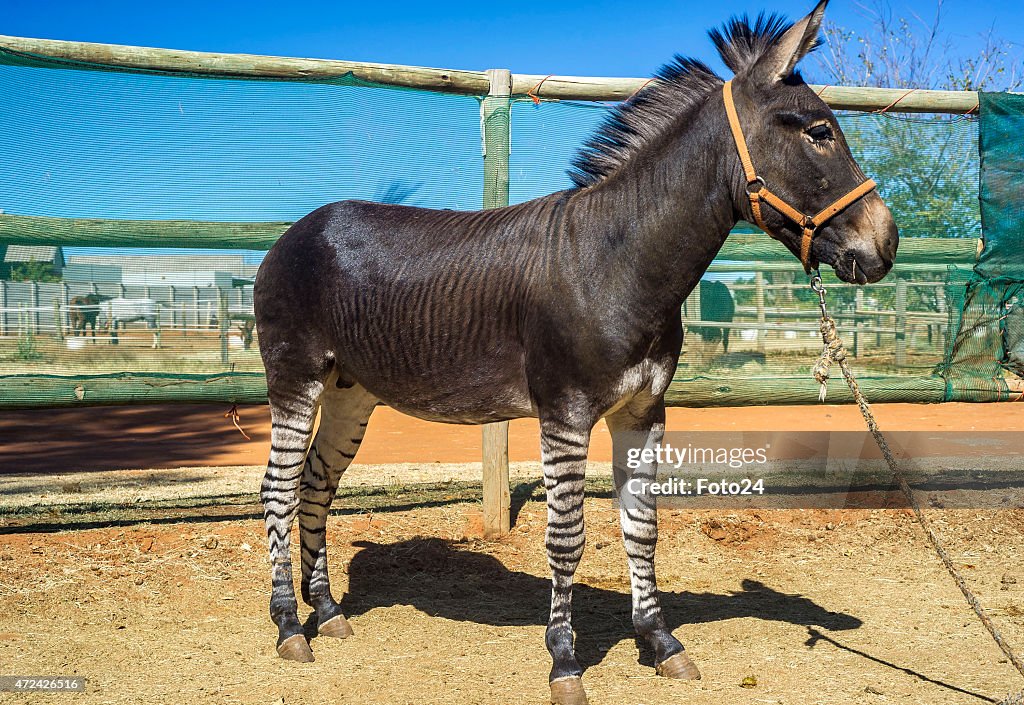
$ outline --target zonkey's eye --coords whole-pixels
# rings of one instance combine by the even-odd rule
[[[813,126],[806,131],[807,135],[814,141],[821,141],[828,140],[833,138],[833,133],[831,127],[827,124],[819,124],[814,126]]]

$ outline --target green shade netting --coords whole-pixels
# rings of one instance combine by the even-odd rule
[[[346,77],[324,81],[257,80],[130,71],[0,53],[0,358],[0,407],[167,401],[254,401],[265,395],[257,340],[247,348],[239,327],[252,317],[252,280],[267,247],[293,221],[326,202],[354,198],[469,211],[484,203],[480,98],[378,86]],[[880,283],[860,288],[840,284],[825,270],[831,307],[870,399],[896,401],[1005,398],[1008,361],[1024,355],[1024,345],[1006,344],[1023,326],[1004,314],[1024,298],[970,283],[982,218],[990,235],[989,215],[979,211],[978,119],[851,114],[839,117],[853,152],[897,218],[903,238],[896,271]],[[726,284],[733,306],[692,296],[682,310],[688,337],[668,398],[673,405],[816,403],[818,390],[809,373],[820,347],[813,297],[798,262],[777,243],[749,229],[732,237],[706,276]],[[578,148],[607,115],[609,104],[533,101],[512,99],[508,197],[514,204],[570,187],[566,172]],[[130,322],[115,347],[103,334],[84,340],[72,327],[73,299],[92,293],[109,298],[150,299],[158,308],[159,348],[145,322]],[[1023,250],[1004,240],[1002,273]],[[990,237],[984,264],[996,262],[996,241]],[[829,392],[830,401],[846,400],[840,381]],[[729,326],[729,350],[723,348],[722,326]],[[719,320],[732,307],[733,321]]]
[[[982,92],[980,96],[981,120],[980,124],[981,176],[980,198],[982,224],[985,244],[975,269],[980,276],[989,279],[1002,277],[1017,280],[1024,280],[1024,95]]]
[[[1021,136],[1024,125],[1024,96],[982,92],[980,96],[980,212],[984,246],[972,271],[959,272],[964,284],[953,292],[959,301],[959,319],[951,322],[950,345],[942,371],[948,383],[948,399],[969,401],[979,397],[978,387],[986,387],[997,399],[1019,398],[1019,381],[1024,372],[1024,208],[1020,199],[1024,193],[1024,155],[1021,148]]]

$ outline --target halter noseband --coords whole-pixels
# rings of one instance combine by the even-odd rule
[[[767,228],[763,221],[761,213],[762,200],[803,229],[800,254],[800,258],[806,272],[810,272],[810,250],[813,238],[818,229],[848,207],[876,188],[876,184],[872,179],[868,179],[823,209],[812,217],[796,209],[769,190],[764,179],[756,174],[739,121],[732,93],[731,79],[724,84],[723,97],[730,126],[746,178],[746,189],[756,223],[764,232],[776,239],[780,239]]]

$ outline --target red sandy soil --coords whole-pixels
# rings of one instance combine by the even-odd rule
[[[233,518],[207,505],[133,518],[117,503],[77,531],[45,505],[19,519],[33,525],[5,529],[0,547],[0,671],[11,674],[86,676],[86,692],[67,699],[79,705],[197,704],[280,705],[363,702],[384,705],[528,705],[546,702],[549,659],[543,645],[550,585],[544,542],[546,509],[541,501],[524,504],[509,536],[482,541],[479,504],[436,495],[376,511],[347,503],[328,518],[332,581],[357,634],[343,641],[314,637],[315,663],[297,664],[278,659],[266,606],[269,588],[259,507],[235,506]],[[607,498],[587,498],[588,542],[574,592],[576,645],[593,705],[851,704],[964,705],[995,701],[1021,684],[973,615],[905,509],[706,512],[668,509],[659,513],[658,575],[667,621],[704,673],[702,681],[672,681],[655,676],[651,654],[635,642],[629,616],[629,579],[619,535],[617,508]],[[32,411],[0,414],[0,473],[264,464],[269,434],[267,406],[241,408],[241,423],[253,440],[246,441],[218,406],[164,406]],[[1024,643],[1024,514],[1019,510],[929,510],[958,567],[1011,644]],[[473,461],[479,459],[480,429],[425,423],[381,407],[372,421],[359,459],[365,463]],[[862,424],[855,406],[671,409],[668,430],[859,430]],[[880,424],[890,430],[1024,430],[1024,405],[896,405],[877,406]],[[537,422],[526,420],[511,423],[511,459],[537,459]],[[599,428],[590,457],[610,460],[608,432]],[[35,702],[15,695],[0,702]]]
[[[3,412],[0,416],[0,473],[29,473],[201,466],[260,465],[267,460],[270,427],[268,406],[240,406],[240,424],[252,440],[246,440],[225,415],[229,406],[203,405],[92,408]],[[480,428],[472,426],[441,425],[408,417],[383,406],[375,411],[357,462],[377,464],[409,462],[472,462],[480,459]],[[669,409],[667,427],[668,431],[724,431],[738,429],[753,431],[785,431],[864,430],[863,422],[855,406],[822,405],[818,406]],[[935,430],[1024,431],[1024,404],[881,404],[873,407],[882,429],[890,431]],[[515,461],[539,460],[537,420],[521,419],[510,424],[510,460]],[[589,457],[596,462],[611,460],[610,437],[602,422],[594,434]]]
[[[255,516],[228,521],[199,510],[193,518],[101,526],[81,531],[6,533],[0,546],[0,666],[5,673],[86,676],[86,692],[65,696],[0,695],[0,702],[90,705],[294,705],[368,703],[375,705],[537,705],[547,702],[549,658],[543,644],[550,585],[544,547],[545,513],[543,503],[524,505],[513,532],[499,541],[481,541],[476,506],[463,503],[329,517],[331,580],[356,633],[346,641],[313,637],[314,664],[298,664],[278,658],[273,648],[276,632],[267,615],[268,581],[262,522]],[[1020,680],[974,617],[908,514],[903,510],[779,511],[721,513],[661,511],[658,571],[666,620],[704,673],[700,681],[673,681],[655,676],[650,650],[638,647],[630,622],[629,578],[618,532],[618,511],[609,500],[587,499],[588,542],[574,590],[575,642],[592,705],[980,705],[1020,689]],[[934,517],[959,566],[1011,644],[1024,640],[1024,519],[1019,512],[946,511]]]

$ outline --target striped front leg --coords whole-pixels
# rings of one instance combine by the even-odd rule
[[[630,464],[629,450],[653,449],[663,441],[665,414],[663,398],[636,398],[607,419],[613,442],[613,473],[620,510],[620,522],[629,566],[632,596],[632,617],[636,633],[649,642],[654,651],[657,674],[672,678],[699,679],[701,674],[686,654],[682,645],[668,630],[661,611],[655,573],[655,553],[658,535],[656,495],[644,491],[645,484],[654,482],[657,477],[657,463],[643,463],[641,454],[635,453]]]
[[[585,472],[590,431],[573,428],[561,423],[541,420],[541,444],[545,487],[547,492],[548,516],[546,547],[549,565],[552,572],[552,592],[550,614],[546,635],[546,644],[553,661],[550,680],[552,702],[558,705],[584,705],[587,701],[581,680],[582,670],[574,654],[573,633],[571,622],[573,577],[584,550],[585,540],[583,509]]]

